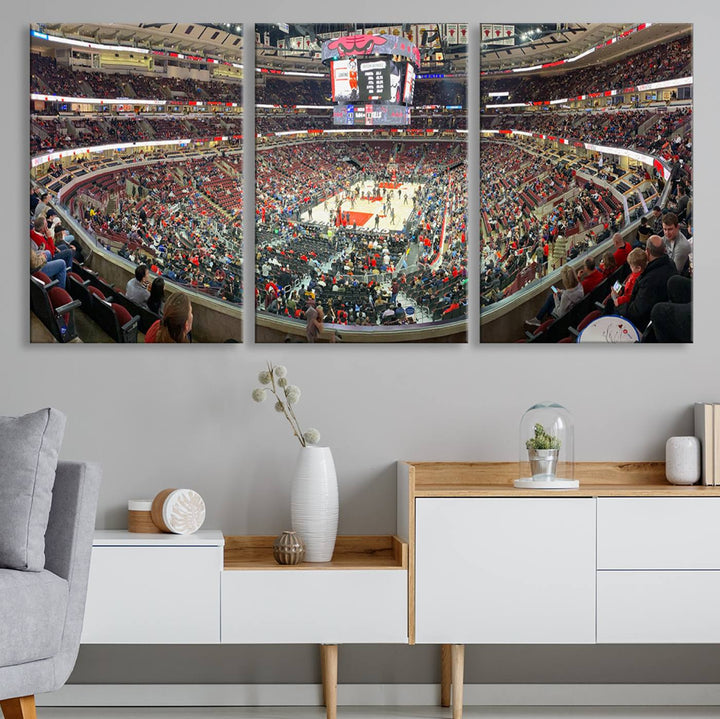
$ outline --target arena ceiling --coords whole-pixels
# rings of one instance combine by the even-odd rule
[[[520,43],[512,47],[501,47],[485,44],[481,45],[481,70],[488,72],[499,71],[512,68],[542,64],[572,57],[600,44],[637,25],[637,23],[616,24],[606,23],[599,24],[585,23],[557,23],[559,24],[516,25],[516,40]],[[573,70],[600,62],[609,62],[616,59],[680,37],[692,31],[692,24],[658,23],[598,50],[572,64]],[[540,28],[540,32],[526,39],[522,39],[525,32],[533,27]],[[568,71],[566,66],[560,72]],[[548,73],[559,71],[555,69]]]
[[[184,54],[215,57],[229,62],[242,63],[242,26],[230,23],[209,24],[197,23],[104,24],[103,23],[35,23],[33,29],[85,41],[165,50]],[[529,24],[507,23],[515,26],[517,45],[501,47],[481,43],[481,69],[490,72],[553,62],[580,54],[631,28],[634,24],[552,23]],[[299,34],[313,37],[317,34],[336,32],[340,34],[360,33],[378,23],[346,24],[290,24],[286,33],[278,24],[259,24],[254,27],[264,41],[267,32],[272,46],[260,46],[258,53],[258,64],[285,69],[317,70],[317,59],[311,51],[279,50],[273,46],[278,38]],[[692,25],[685,23],[658,23],[599,50],[573,64],[574,69],[601,62],[608,62],[618,58],[679,37],[692,31]],[[445,56],[439,68],[461,72],[466,69],[467,51],[465,46],[445,47]],[[33,46],[42,46],[45,41],[33,39]],[[549,74],[568,69],[544,71]],[[531,30],[536,30],[531,37],[526,34]]]
[[[105,24],[95,23],[35,23],[32,28],[48,33],[88,42],[123,45],[142,48],[164,50],[185,54],[217,58],[229,62],[242,63],[242,26],[233,24],[227,26],[196,23]],[[33,38],[33,44],[43,42]]]
[[[257,24],[254,29],[259,35],[262,44],[258,46],[257,61],[258,66],[282,69],[305,70],[318,70],[318,53],[323,40],[321,36],[332,35],[337,36],[357,34],[363,34],[371,29],[383,26],[402,30],[404,24],[389,24],[385,22],[368,22],[361,23],[330,24],[326,23],[287,24],[282,27],[278,24]],[[467,45],[456,45],[442,47],[442,59],[436,60],[435,51],[429,48],[423,52],[423,67],[424,71],[465,72],[467,60]],[[313,44],[310,50],[277,49],[277,41],[285,37],[307,36]],[[269,44],[264,43],[267,36]],[[434,23],[424,23],[430,25]]]

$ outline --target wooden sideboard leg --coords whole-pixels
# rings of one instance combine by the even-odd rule
[[[326,676],[326,654],[324,645],[320,645],[321,674],[322,687],[323,699],[323,705],[327,706]]]
[[[451,683],[452,675],[451,652],[451,645],[445,643],[441,648],[441,706],[445,707],[449,707],[451,702]]]
[[[0,709],[5,719],[37,719],[37,716],[34,695],[4,700],[0,701]]]
[[[323,671],[323,691],[326,709],[327,719],[336,719],[337,715],[337,677],[338,649],[338,645],[321,645],[321,663]]]
[[[463,693],[464,671],[464,645],[458,644],[451,645],[452,683],[452,715],[453,719],[462,719],[463,711]]]

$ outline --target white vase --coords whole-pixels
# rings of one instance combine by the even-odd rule
[[[300,535],[305,546],[305,562],[326,562],[332,559],[337,533],[338,517],[338,490],[335,468],[331,452],[328,447],[308,446],[301,448],[291,490],[291,517],[292,529]]]
[[[669,482],[678,485],[692,485],[700,479],[701,471],[701,448],[699,439],[693,436],[679,436],[669,438],[666,443],[666,477]]]

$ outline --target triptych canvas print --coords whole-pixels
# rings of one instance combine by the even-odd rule
[[[37,23],[30,26],[30,309],[32,342],[137,343],[242,342],[244,319],[252,321],[256,343],[466,343],[469,321],[480,323],[480,343],[692,342],[693,251],[692,194],[692,24],[485,23],[478,27],[456,22],[309,24],[173,23]],[[468,106],[468,51],[473,43],[480,45],[479,106]],[[468,120],[479,117],[479,167],[468,164]],[[468,213],[468,179],[479,177],[479,217]],[[254,127],[243,123],[243,92],[254,95]],[[253,42],[254,70],[245,73],[242,46]],[[255,161],[250,174],[242,159],[253,140]]]

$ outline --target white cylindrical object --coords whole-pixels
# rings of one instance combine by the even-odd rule
[[[152,499],[137,499],[133,500],[128,500],[128,511],[139,511],[150,512],[152,507]]]
[[[699,438],[692,436],[679,436],[669,438],[666,443],[666,477],[669,482],[678,485],[692,485],[700,479],[701,473],[701,448]]]
[[[299,534],[305,546],[305,562],[329,562],[332,558],[337,534],[338,516],[338,488],[335,468],[331,452],[328,447],[307,446],[301,449],[291,489],[291,521],[293,530]]]

